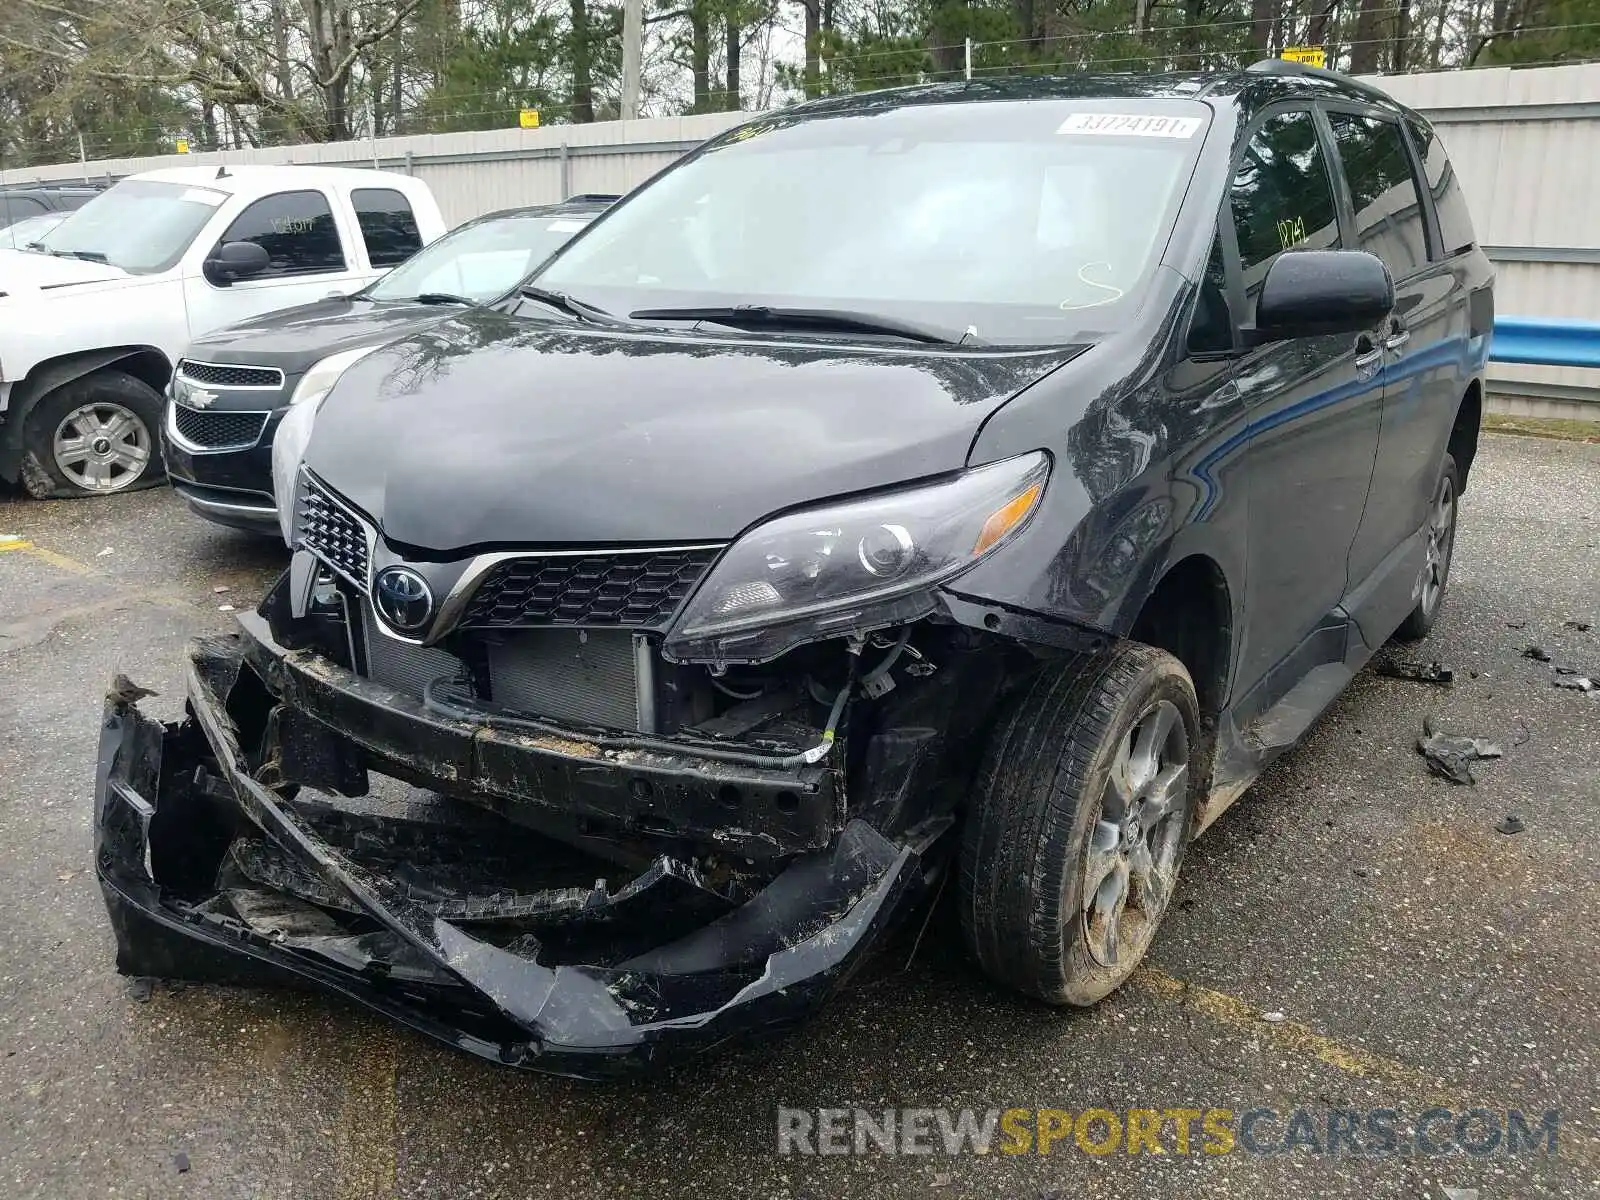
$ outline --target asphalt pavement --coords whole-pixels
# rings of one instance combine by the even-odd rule
[[[143,985],[119,977],[90,859],[91,791],[101,698],[115,670],[161,692],[145,709],[170,720],[181,714],[181,648],[192,635],[228,628],[227,606],[251,606],[286,560],[281,547],[199,522],[165,489],[99,501],[41,503],[0,495],[0,1195],[11,1197],[381,1198],[404,1197],[1001,1197],[1557,1197],[1600,1196],[1600,698],[1553,686],[1556,665],[1600,672],[1600,446],[1487,435],[1465,501],[1451,589],[1439,630],[1410,656],[1454,669],[1450,689],[1363,673],[1298,750],[1270,772],[1189,852],[1176,903],[1140,975],[1095,1010],[1057,1012],[1004,995],[964,963],[947,906],[906,930],[805,1030],[777,1044],[719,1054],[669,1075],[600,1086],[511,1073],[437,1046],[364,1011],[313,994]],[[984,1152],[891,1154],[778,1154],[779,1106],[827,1126],[829,1109],[1010,1110],[1065,1133],[1045,1154],[996,1141]],[[1476,765],[1471,788],[1430,776],[1413,744],[1428,713],[1447,730],[1496,740],[1505,757]],[[1394,1110],[1400,1136],[1393,1152],[1328,1150],[1350,1110],[1364,1135],[1372,1110]],[[1196,1137],[1182,1153],[1170,1109],[1229,1110],[1233,1148]],[[1513,1108],[1539,1129],[1539,1150],[1479,1152]],[[1166,1113],[1160,1152],[1129,1153],[1134,1108]],[[1249,1110],[1265,1110],[1248,1139],[1238,1133]],[[1557,1111],[1554,1154],[1539,1123]],[[1453,1114],[1486,1111],[1458,1131]],[[1109,1110],[1081,1129],[1084,1109]],[[1523,831],[1497,831],[1511,813]],[[1553,661],[1522,656],[1533,643]]]

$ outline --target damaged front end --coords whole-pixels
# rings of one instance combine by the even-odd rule
[[[359,620],[344,620],[363,597],[327,571],[306,613],[290,615],[291,571],[237,634],[195,643],[188,662],[188,719],[165,726],[142,714],[124,688],[107,697],[97,784],[97,867],[125,974],[223,982],[312,984],[343,994],[456,1046],[509,1065],[591,1078],[798,1021],[835,989],[936,876],[994,699],[1027,655],[983,632],[929,621],[874,636],[808,646],[764,666],[719,671],[657,662],[655,733],[535,715],[472,683],[483,657],[459,640],[453,674],[394,676],[394,663],[377,670]],[[587,636],[569,630],[574,671],[604,669]]]

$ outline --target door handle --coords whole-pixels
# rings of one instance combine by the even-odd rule
[[[1390,331],[1383,344],[1387,350],[1393,351],[1400,350],[1410,341],[1410,331],[1397,321],[1392,321],[1390,327]]]
[[[1370,335],[1362,334],[1356,340],[1355,348],[1357,352],[1354,361],[1359,377],[1368,379],[1381,364],[1384,356],[1384,348],[1376,345]]]

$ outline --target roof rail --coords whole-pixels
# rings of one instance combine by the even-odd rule
[[[1385,102],[1392,106],[1398,105],[1394,99],[1379,88],[1342,73],[1285,59],[1268,58],[1257,61],[1245,69],[1248,74],[1308,77],[1332,81],[1347,89],[1373,100]]]
[[[562,203],[592,202],[599,203],[614,203],[622,198],[619,194],[593,193],[581,193],[568,196]]]

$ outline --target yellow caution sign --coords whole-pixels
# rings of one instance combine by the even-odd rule
[[[1326,51],[1320,47],[1287,47],[1282,51],[1281,58],[1285,60],[1296,62],[1319,68],[1327,68]]]
[[[522,108],[519,114],[519,126],[524,129],[534,129],[540,126],[540,113],[537,109]]]
[[[190,145],[188,140],[183,138],[176,139],[176,153],[181,154],[186,154],[190,153]]]

